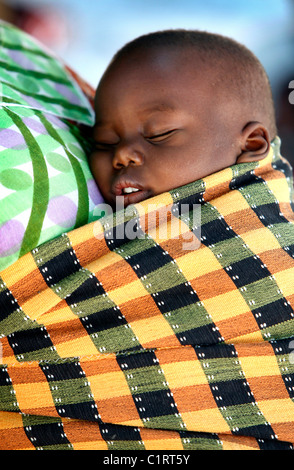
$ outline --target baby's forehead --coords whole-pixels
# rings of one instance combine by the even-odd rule
[[[140,80],[145,77],[149,79],[150,83],[162,81],[170,84],[174,82],[187,86],[197,83],[198,86],[205,85],[214,82],[217,72],[214,62],[207,59],[203,61],[202,57],[194,50],[190,47],[180,48],[182,49],[160,46],[146,51],[138,49],[133,50],[125,54],[112,62],[106,71],[101,82],[108,84],[111,83],[123,85],[124,80],[132,79],[133,81]],[[219,87],[222,87],[220,82]]]
[[[100,83],[99,102],[105,102],[103,95],[108,94],[108,103],[121,102],[122,98],[139,92],[143,102],[152,99],[156,95],[159,101],[168,96],[170,103],[175,99],[178,108],[182,98],[185,109],[195,112],[207,112],[212,109],[216,112],[223,114],[223,110],[234,111],[239,104],[240,98],[238,90],[233,91],[232,86],[234,71],[229,74],[230,68],[214,61],[208,54],[204,57],[193,47],[175,48],[160,46],[146,50],[136,49],[126,53],[119,57],[111,63]]]
[[[131,51],[127,52],[112,62],[112,65],[126,65],[130,67],[138,68],[142,66],[148,66],[152,67],[157,66],[163,69],[165,68],[168,73],[173,67],[179,72],[178,66],[183,67],[191,67],[189,68],[200,66],[202,61],[200,52],[190,46],[182,47],[181,48],[177,47],[173,48],[165,46],[155,46],[157,47],[145,49],[136,48]],[[211,68],[213,65],[213,60],[210,61],[206,59],[205,62],[206,67],[211,65]]]

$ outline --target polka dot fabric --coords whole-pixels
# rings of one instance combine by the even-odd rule
[[[1,53],[0,58],[0,238],[0,271],[37,246],[60,235],[65,232],[93,221],[95,206],[103,200],[88,168],[87,155],[90,150],[90,145],[80,131],[80,125],[92,126],[94,121],[92,106],[78,83],[60,61],[29,36],[7,23],[0,22]]]

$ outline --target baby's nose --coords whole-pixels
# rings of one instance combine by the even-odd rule
[[[113,167],[116,169],[121,169],[121,168],[129,166],[129,165],[134,166],[139,166],[143,164],[144,158],[141,152],[132,148],[129,146],[124,146],[122,147],[118,147],[116,150],[113,160]]]

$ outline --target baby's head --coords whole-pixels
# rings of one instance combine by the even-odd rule
[[[93,174],[106,201],[113,205],[117,196],[124,196],[125,206],[189,183],[237,163],[259,160],[265,158],[269,150],[270,142],[276,135],[275,115],[271,90],[266,73],[258,60],[248,49],[231,39],[214,34],[196,31],[173,30],[154,33],[140,37],[125,46],[116,54],[99,83],[95,100],[96,122],[94,130],[95,148],[90,158],[90,164]]]

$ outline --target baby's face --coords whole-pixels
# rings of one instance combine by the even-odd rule
[[[96,122],[94,130],[95,148],[90,158],[90,166],[97,183],[106,201],[115,206],[116,196],[123,196],[125,206],[135,203],[199,179],[234,163],[236,159],[236,150],[232,144],[235,138],[228,117],[226,106],[220,106],[220,99],[218,88],[212,88],[213,77],[208,78],[208,72],[203,70],[198,71],[185,54],[159,52],[151,57],[132,54],[106,72],[99,85],[96,96]]]

